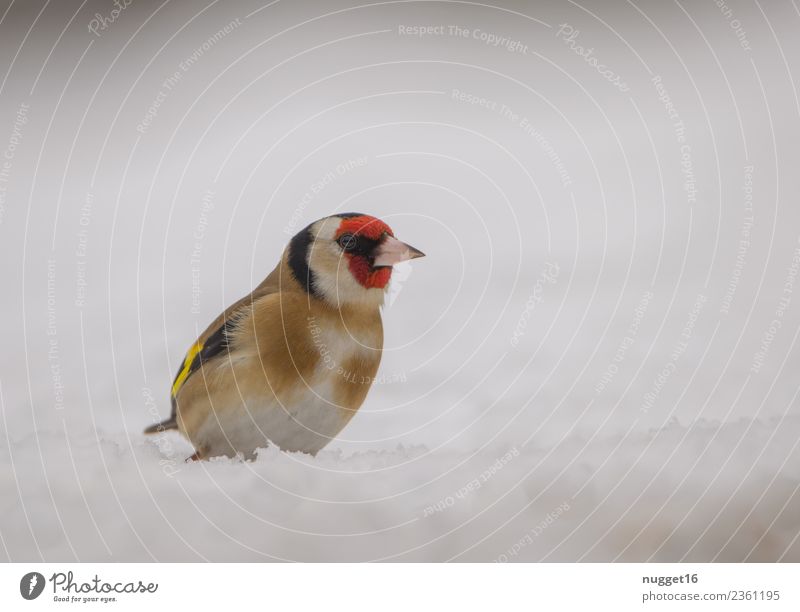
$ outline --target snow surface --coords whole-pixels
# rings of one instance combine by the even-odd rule
[[[797,16],[791,4],[735,7],[753,49],[746,51],[716,4],[594,3],[593,12],[562,2],[443,3],[371,4],[281,2],[253,14],[260,2],[217,3],[202,11],[190,2],[169,1],[142,27],[160,3],[134,2],[98,37],[85,24],[107,5],[87,2],[60,38],[79,2],[51,3],[26,39],[39,7],[15,2],[1,26],[0,156],[12,155],[0,172],[0,248],[4,285],[0,301],[0,557],[16,561],[342,560],[575,561],[800,561],[800,381],[798,277],[800,114],[790,74],[798,74]],[[248,292],[271,270],[290,235],[312,220],[345,209],[383,216],[399,236],[428,254],[397,274],[385,313],[386,345],[378,381],[350,425],[316,458],[267,449],[252,463],[227,459],[185,464],[192,450],[176,433],[147,438],[141,430],[169,414],[169,386],[187,346],[224,307]],[[527,53],[469,37],[400,35],[398,25],[456,23],[528,44]],[[627,93],[607,81],[557,33],[564,22],[580,31],[578,42],[625,79]],[[188,65],[195,50],[231,22],[235,24]],[[176,70],[179,74],[153,114],[149,110]],[[664,96],[685,128],[682,143]]]
[[[3,472],[3,489],[21,494],[3,496],[4,546],[14,560],[240,561],[245,560],[344,561],[384,560],[407,561],[642,561],[799,560],[800,482],[786,473],[799,460],[796,417],[784,421],[742,422],[720,426],[669,427],[648,435],[587,440],[576,436],[555,447],[504,447],[461,453],[421,446],[351,453],[324,451],[316,458],[269,448],[250,463],[227,459],[188,464],[172,462],[170,453],[150,442],[101,431],[69,437],[54,432],[17,441],[1,457],[14,468]],[[13,478],[16,470],[25,475],[37,473],[36,478]]]

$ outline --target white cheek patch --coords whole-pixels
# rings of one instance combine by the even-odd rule
[[[353,276],[349,268],[348,262],[345,258],[337,257],[335,264],[331,265],[325,273],[315,273],[315,287],[330,304],[337,306],[341,304],[360,304],[366,306],[382,306],[384,298],[384,290],[379,288],[364,288]]]

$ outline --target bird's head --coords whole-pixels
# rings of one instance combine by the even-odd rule
[[[423,256],[422,252],[396,239],[390,227],[382,221],[369,215],[357,213],[341,213],[315,221],[292,238],[288,246],[287,261],[292,274],[302,287],[312,295],[338,307],[345,304],[371,306],[380,306],[383,302],[384,293],[391,278],[392,266],[398,263]]]

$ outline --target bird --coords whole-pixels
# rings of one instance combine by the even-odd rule
[[[291,238],[274,269],[252,292],[224,310],[190,346],[173,381],[170,396],[172,412],[169,418],[144,430],[148,435],[176,429],[196,450],[186,461],[198,461],[220,456],[256,459],[258,449],[274,444],[281,450],[316,454],[346,426],[364,402],[379,367],[383,345],[382,307],[394,264],[425,256],[421,251],[395,238],[392,229],[381,219],[364,213],[339,213],[314,221]]]

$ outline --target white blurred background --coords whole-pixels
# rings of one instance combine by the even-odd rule
[[[0,554],[14,561],[131,560],[800,560],[797,373],[800,302],[795,283],[800,262],[799,153],[800,11],[795,2],[499,2],[208,2],[6,2],[0,6],[0,256],[5,263],[2,297]],[[380,377],[356,419],[316,459],[269,450],[254,463],[183,464],[192,449],[176,435],[145,439],[141,429],[169,413],[169,385],[188,345],[224,307],[250,291],[273,267],[290,236],[313,220],[339,211],[359,211],[383,217],[400,237],[428,254],[397,274],[385,314],[386,344]]]

